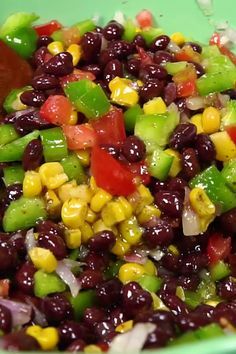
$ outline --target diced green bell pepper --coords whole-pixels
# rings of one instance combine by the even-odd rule
[[[137,281],[142,288],[147,291],[156,293],[160,289],[163,282],[162,279],[156,276],[152,275],[144,275],[139,279]]]
[[[3,37],[1,37],[2,40],[22,57],[26,59],[27,59],[34,53],[37,48],[37,39],[38,37],[35,30],[33,28],[29,27],[24,27],[26,28],[21,28],[17,29],[13,32],[9,33]]]
[[[197,79],[196,83],[198,91],[201,96],[205,96],[211,93],[217,92],[221,92],[229,89],[234,88],[236,81],[236,67],[235,69],[227,70],[223,70],[220,72],[208,73],[204,75]]]
[[[185,69],[186,69],[186,68],[188,64],[186,61],[181,61],[179,62],[167,62],[165,65],[165,69],[167,70],[168,74],[173,75],[174,75]]]
[[[4,110],[8,113],[11,113],[20,110],[24,109],[28,106],[23,105],[20,99],[20,96],[23,92],[28,90],[31,89],[31,86],[27,86],[19,89],[13,89],[8,95],[5,99],[3,106]]]
[[[122,40],[123,39],[129,42],[132,42],[137,33],[137,27],[134,22],[130,19],[127,19],[125,23],[124,24],[124,31],[122,36]]]
[[[47,273],[42,270],[38,270],[34,275],[34,292],[35,296],[42,298],[50,294],[64,292],[66,289],[66,284],[60,279],[56,273]]]
[[[191,180],[189,184],[191,188],[198,187],[203,188],[213,203],[220,206],[223,213],[235,207],[236,207],[236,194],[231,191],[227,186],[225,180],[223,176],[214,165],[213,165],[203,171]]]
[[[78,184],[80,184],[84,182],[86,177],[85,178],[85,173],[83,167],[80,162],[80,161],[75,153],[70,153],[69,155],[61,160],[61,164],[63,167],[64,171],[70,180],[74,179],[75,180],[76,180]]]
[[[64,158],[68,156],[68,152],[66,139],[61,128],[59,127],[55,127],[57,128],[52,128],[40,131],[40,135],[42,142],[43,150],[43,154],[46,162],[49,162],[60,161]]]
[[[214,299],[216,296],[216,287],[215,282],[212,281],[210,277],[207,279],[202,280],[198,286],[197,290],[197,294],[201,297],[202,301],[204,302],[208,300]]]
[[[34,13],[17,12],[9,16],[4,23],[0,28],[0,36],[1,38],[6,35],[15,31],[16,29],[29,27],[32,23],[39,19],[39,16]]]
[[[83,36],[86,32],[93,31],[96,27],[95,23],[92,19],[88,19],[77,23],[72,27],[76,27],[79,31],[80,36]]]
[[[225,163],[224,167],[221,172],[222,175],[226,182],[226,183],[231,190],[235,193],[236,193],[236,158]]]
[[[195,335],[197,339],[202,340],[213,338],[221,336],[225,334],[223,330],[220,326],[220,325],[215,323],[211,323],[211,324],[201,327],[195,331]]]
[[[64,89],[65,92],[67,96],[72,103],[75,103],[82,95],[86,93],[90,90],[95,87],[95,84],[91,81],[86,79],[82,79],[82,80],[76,82],[72,82],[68,83]]]
[[[210,267],[210,274],[213,281],[218,281],[230,275],[231,271],[230,266],[226,263],[223,261],[221,260],[211,266]]]
[[[22,166],[20,165],[11,165],[13,166],[8,166],[3,169],[3,180],[6,187],[16,183],[23,183],[25,172]]]
[[[40,131],[36,130],[32,132],[7,144],[3,146],[0,146],[0,162],[8,162],[21,161],[23,156],[24,151],[29,142],[33,140],[33,139],[37,139],[39,135],[39,132]]]
[[[125,263],[123,260],[117,260],[117,261],[109,265],[107,269],[105,270],[104,274],[106,279],[110,279],[116,277],[118,275],[120,267]]]
[[[14,125],[10,124],[3,124],[1,125],[0,126],[0,146],[3,145],[7,144],[19,138],[19,135],[16,131],[14,127]]]
[[[144,141],[148,153],[153,152],[156,148],[161,147],[165,147],[169,140],[171,134],[179,122],[179,114],[173,111],[172,112],[168,112],[164,114],[142,115],[138,116],[136,120],[134,132],[140,139]]]
[[[181,345],[189,343],[193,343],[197,341],[197,339],[195,335],[194,331],[189,331],[172,340],[168,343],[168,347],[169,346]]]
[[[141,35],[144,39],[147,45],[149,46],[155,39],[157,37],[163,34],[164,34],[164,32],[162,28],[153,27],[150,27],[146,28],[141,31]]]
[[[40,198],[37,197],[33,198],[20,197],[20,198],[16,200],[11,202],[9,206],[6,210],[3,219],[3,228],[5,232],[13,232],[19,230],[29,229],[31,227],[35,226],[36,222],[42,219],[46,219],[47,215],[44,201]]]
[[[201,55],[203,59],[208,59],[213,57],[220,56],[221,54],[219,48],[215,45],[208,45],[206,46],[202,46],[202,51]]]
[[[216,55],[218,56],[213,56],[207,59],[206,72],[209,73],[215,73],[235,69],[235,65],[232,62],[227,56],[223,55]]]
[[[221,125],[220,129],[223,130],[225,130],[225,127],[228,126],[232,125],[236,125],[236,102],[235,100],[231,100],[227,103],[226,110],[221,120]]]
[[[191,291],[187,290],[185,291],[184,292],[185,298],[185,302],[188,307],[192,309],[196,308],[197,306],[201,304],[202,299],[200,295],[196,292]]]
[[[82,317],[85,309],[89,307],[94,306],[96,302],[96,294],[94,290],[85,290],[87,291],[82,291],[75,297],[70,296],[70,298],[69,299],[71,304],[74,311],[74,315],[76,320],[79,321]]]
[[[61,30],[56,30],[58,31],[54,31],[51,36],[51,37],[53,40],[54,41],[58,41],[63,42],[63,31]]]
[[[154,177],[162,181],[166,180],[167,177],[171,167],[174,157],[170,155],[164,151],[160,149],[155,149],[147,158],[148,171],[152,177]]]
[[[133,133],[134,131],[136,120],[139,115],[143,115],[143,109],[139,106],[141,105],[137,104],[127,109],[124,114],[124,118],[126,131],[130,132],[128,133]]]

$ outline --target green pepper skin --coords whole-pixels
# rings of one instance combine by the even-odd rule
[[[223,169],[221,172],[222,175],[225,180],[228,187],[235,193],[236,193],[236,159],[232,159],[234,160],[231,160],[226,163],[225,164]]]
[[[8,166],[3,169],[3,180],[6,187],[16,183],[23,183],[25,172],[22,166],[20,165],[11,165],[13,166]]]
[[[82,36],[87,32],[93,31],[96,27],[96,26],[93,20],[89,19],[79,22],[72,26],[72,27],[76,27],[79,31],[80,36]]]
[[[43,154],[46,162],[50,162],[59,161],[68,156],[68,151],[67,146],[66,139],[61,128],[60,127],[56,127],[56,128],[45,129],[45,130],[40,131],[40,136],[42,141],[43,149]]]
[[[218,261],[217,263],[210,266],[210,274],[213,281],[218,281],[225,278],[226,277],[230,275],[231,271],[230,267],[228,264],[221,260],[222,261]]]
[[[75,297],[72,297],[72,295],[69,299],[71,303],[73,310],[74,310],[75,320],[79,321],[82,318],[84,311],[86,308],[94,306],[96,302],[96,295],[94,290],[88,290],[81,292]]]
[[[50,294],[64,292],[66,289],[66,284],[54,273],[47,273],[42,270],[38,270],[34,275],[34,292],[35,296],[42,298]]]
[[[163,181],[167,179],[168,175],[169,172],[174,159],[174,157],[168,154],[160,149],[156,149],[147,157],[148,171],[152,177],[158,178],[159,180]]]
[[[127,109],[124,113],[124,118],[126,131],[130,132],[128,133],[133,133],[134,131],[135,126],[137,118],[139,115],[143,115],[143,109],[139,106],[141,105],[137,104]]]
[[[29,28],[20,28],[4,36],[3,41],[7,44],[14,50],[22,57],[26,59],[27,59],[34,53],[37,48],[36,42],[38,37],[35,30],[33,28],[27,27]]]
[[[3,219],[3,228],[5,232],[13,232],[19,230],[23,230],[28,229],[35,226],[38,220],[46,219],[47,215],[44,201],[40,198],[34,197],[36,198],[30,198],[23,197],[11,202],[9,206],[6,210]]]
[[[68,156],[61,160],[61,164],[63,167],[64,171],[70,180],[76,180],[77,183],[80,184],[84,182],[85,182],[86,178],[84,170],[78,158],[75,153],[72,153],[68,155]]]
[[[5,145],[19,138],[20,137],[18,133],[16,131],[14,127],[14,125],[10,124],[3,124],[1,125],[0,126],[0,148],[1,146],[1,145]]]
[[[153,275],[144,275],[137,281],[142,288],[147,291],[156,293],[160,289],[163,282],[161,278],[158,277]]]
[[[217,92],[221,92],[229,89],[234,88],[236,81],[236,69],[231,69],[233,70],[229,70],[218,72],[208,73],[202,76],[198,79],[196,83],[198,91],[201,96],[206,96],[211,93]]]
[[[136,35],[137,34],[136,30],[137,30],[136,26],[132,20],[130,19],[128,19],[124,24],[124,31],[122,37],[122,39],[128,41],[128,42],[132,42],[132,41]]]

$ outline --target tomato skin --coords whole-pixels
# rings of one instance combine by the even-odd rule
[[[188,97],[197,93],[196,84],[196,82],[197,76],[195,68],[191,65],[190,64],[187,68],[173,76],[173,80],[175,83],[177,87],[177,96],[180,97]]]
[[[96,134],[94,130],[90,124],[86,123],[85,124],[73,125],[66,125],[62,126],[63,131],[66,137],[68,146],[69,149],[74,150],[84,149],[92,147],[96,144]]]
[[[220,42],[220,34],[216,32],[214,32],[209,41],[209,44],[212,45],[217,45],[219,47],[221,45]]]
[[[233,126],[227,126],[225,129],[228,134],[233,142],[236,144],[236,127],[235,125]]]
[[[194,81],[188,81],[177,85],[177,96],[180,97],[188,97],[193,95],[196,94],[196,85]]]
[[[96,79],[95,75],[90,72],[78,69],[74,69],[73,73],[70,74],[60,78],[60,83],[62,87],[65,87],[69,82],[73,82],[82,80],[83,79],[87,79],[93,81]]]
[[[61,95],[52,95],[47,98],[47,99],[43,104],[40,109],[40,116],[44,119],[50,123],[57,125],[61,125],[66,124],[69,122],[70,118],[73,108],[72,104],[69,100],[69,99]]]
[[[219,233],[215,233],[210,236],[210,237],[208,241],[207,249],[207,253],[210,264],[212,264],[216,263],[221,260],[223,260],[228,257],[231,251],[231,237],[225,238]]]
[[[95,145],[92,149],[91,158],[91,172],[95,179],[97,185],[113,195],[120,195],[127,196],[134,192],[136,188],[133,179],[133,175],[125,166],[99,147]]]
[[[62,28],[62,26],[57,20],[53,20],[49,22],[41,25],[35,26],[34,28],[39,36],[41,36],[45,35],[49,36],[54,32]]]
[[[140,12],[136,15],[136,20],[140,28],[145,28],[153,26],[153,16],[151,12],[147,10],[144,10]]]
[[[123,110],[113,107],[107,114],[103,116],[98,119],[91,122],[91,123],[97,134],[97,143],[100,145],[119,145],[124,142],[126,138],[126,134],[124,121]]]
[[[154,63],[152,57],[142,48],[138,46],[136,46],[138,54],[139,54],[139,57],[141,61],[141,65],[142,67],[146,65],[152,64]]]

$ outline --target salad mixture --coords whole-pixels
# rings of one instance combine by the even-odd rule
[[[0,28],[0,96],[1,106],[0,143],[0,348],[11,350],[57,350],[96,352],[112,350],[120,352],[169,346],[235,333],[236,316],[236,57],[222,41],[222,33],[214,33],[208,46],[191,41],[178,31],[170,36],[154,25],[152,15],[147,11],[141,11],[133,21],[119,14],[102,28],[90,19],[65,28],[56,20],[40,25],[33,25],[38,18],[35,14],[19,13],[10,16]]]

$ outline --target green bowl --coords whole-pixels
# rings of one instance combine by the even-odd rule
[[[0,23],[2,23],[6,17],[15,12],[22,11],[31,12],[33,11],[40,15],[40,23],[52,19],[57,19],[65,25],[69,25],[84,19],[98,15],[102,24],[111,19],[116,11],[120,10],[127,16],[132,18],[141,10],[145,8],[151,10],[155,17],[158,24],[169,34],[176,32],[182,32],[187,38],[191,38],[203,42],[207,42],[214,30],[216,24],[227,20],[231,26],[236,26],[236,19],[234,11],[235,0],[213,0],[213,12],[211,16],[205,17],[194,0],[96,0],[14,0],[0,0]],[[189,344],[161,350],[148,351],[142,352],[145,354],[153,353],[154,354],[188,354],[192,353],[207,354],[236,354],[236,335],[229,335],[231,336],[201,342],[196,344]],[[1,354],[10,352],[0,351]],[[49,354],[56,354],[53,351]]]

